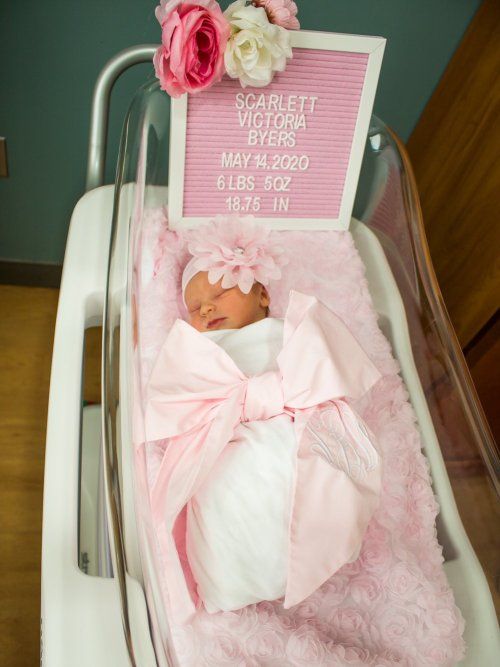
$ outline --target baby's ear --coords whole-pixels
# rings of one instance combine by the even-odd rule
[[[269,294],[265,286],[261,285],[260,287],[261,291],[260,296],[260,306],[263,307],[267,308],[270,304],[270,299]]]

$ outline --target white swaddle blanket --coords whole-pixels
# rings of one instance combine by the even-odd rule
[[[283,414],[264,421],[240,423],[235,430],[234,438],[224,451],[209,477],[188,504],[187,525],[187,556],[198,587],[199,594],[208,612],[235,610],[262,600],[274,600],[284,595],[286,583],[288,531],[296,447],[296,439],[291,418]],[[276,359],[283,345],[283,319],[267,318],[240,329],[212,331],[203,334],[223,348],[245,375],[250,376],[278,369]]]

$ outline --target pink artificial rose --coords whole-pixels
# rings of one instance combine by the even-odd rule
[[[258,7],[263,7],[267,14],[269,21],[274,24],[290,30],[296,30],[300,29],[300,25],[296,15],[298,10],[296,3],[292,0],[253,0],[253,4]]]
[[[214,0],[196,0],[195,4],[181,2],[180,0],[162,0],[161,4],[156,10],[156,16],[162,26],[162,45],[157,50],[153,59],[156,75],[160,82],[161,88],[175,98],[186,92],[193,93],[207,88],[221,79],[224,73],[224,52],[230,32],[230,27],[222,12],[218,3]]]

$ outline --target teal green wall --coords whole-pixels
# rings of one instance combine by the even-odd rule
[[[134,44],[159,42],[160,32],[154,14],[155,1],[151,0],[51,0],[44,2],[7,0],[0,9],[0,135],[7,138],[10,178],[0,180],[0,259],[61,263],[71,211],[84,189],[91,94],[97,74],[107,60],[120,50]],[[410,134],[481,0],[297,0],[301,25],[305,29],[381,35],[388,40],[374,111],[406,140]],[[106,181],[112,183],[122,122],[134,90],[152,69],[149,65],[140,65],[128,72],[117,84],[113,93]]]

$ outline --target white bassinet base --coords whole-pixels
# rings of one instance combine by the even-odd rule
[[[113,186],[105,186],[89,192],[78,202],[72,216],[61,286],[53,354],[46,449],[42,573],[42,617],[43,663],[57,666],[128,665],[126,636],[121,625],[120,590],[116,580],[84,575],[76,565],[78,521],[82,355],[85,328],[102,323],[102,310],[106,295],[108,248],[112,218]],[[147,494],[132,494],[143,483],[141,465],[136,466],[136,481],[132,483],[132,454],[129,430],[132,407],[118,411],[120,480],[123,520],[123,543],[126,554],[126,606],[135,662],[139,665],[197,664],[226,665],[339,664],[338,656],[344,652],[343,664],[357,664],[360,650],[341,648],[341,639],[322,641],[318,651],[310,624],[300,624],[304,609],[294,618],[282,616],[274,605],[246,608],[244,615],[219,615],[218,641],[211,643],[209,633],[218,628],[203,628],[204,617],[198,619],[195,628],[173,629],[175,644],[163,640],[172,635],[164,612],[161,586],[155,584],[162,568],[154,567],[153,536],[149,536]],[[441,509],[438,535],[446,553],[445,571],[465,620],[466,655],[461,667],[492,667],[497,664],[500,646],[496,614],[485,576],[461,524],[411,351],[407,325],[401,297],[383,251],[372,230],[352,220],[352,234],[367,270],[368,284],[381,327],[392,344],[416,412]],[[168,267],[176,276],[186,255],[170,236],[168,252],[160,252],[166,239],[162,214],[146,215],[141,261],[134,262],[134,275],[143,286],[141,354],[148,370],[168,327],[177,313],[177,297],[168,286]],[[123,302],[128,278],[126,226],[122,225],[119,237],[119,254],[112,294],[119,298],[123,340],[120,344],[120,403],[129,407],[130,367],[127,354],[131,311]],[[411,424],[411,416],[399,391],[396,402],[386,401],[379,428],[395,433],[394,420]],[[124,216],[128,221],[133,203],[128,187],[123,190]],[[363,594],[352,577],[350,599],[360,600]],[[428,642],[433,641],[439,659],[439,637],[424,628]],[[398,625],[383,623],[387,633],[398,634]],[[327,621],[329,636],[339,636],[332,623]],[[318,602],[313,598],[309,610],[314,617]],[[331,265],[332,272],[341,264],[339,256]],[[353,607],[365,616],[362,605],[351,603]],[[355,259],[353,281],[360,275]],[[345,597],[343,590],[336,598],[339,605]],[[327,647],[337,645],[332,658]],[[150,460],[154,474],[154,454],[150,451]],[[314,652],[319,659],[306,661]]]

